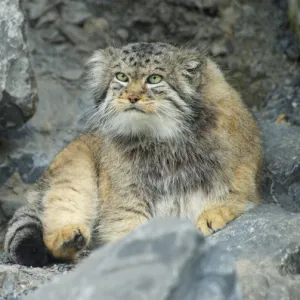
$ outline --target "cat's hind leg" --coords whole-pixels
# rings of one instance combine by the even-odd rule
[[[43,228],[42,223],[36,210],[29,206],[23,206],[17,210],[11,220],[9,221],[5,237],[4,246],[5,251],[9,258],[12,262],[28,266],[44,266],[48,261],[48,252],[43,239]]]

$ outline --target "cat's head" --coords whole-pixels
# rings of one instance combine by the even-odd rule
[[[93,126],[106,134],[113,136],[137,136],[161,139],[175,139],[187,133],[195,120],[200,105],[201,93],[202,70],[206,61],[204,56],[198,51],[183,49],[179,49],[168,44],[158,43],[133,43],[118,49],[110,47],[95,52],[88,62],[88,87],[96,103],[96,110],[91,119]]]

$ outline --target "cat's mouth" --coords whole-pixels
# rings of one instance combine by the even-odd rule
[[[141,109],[137,107],[130,107],[124,110],[126,112],[130,111],[134,111],[142,113],[144,113],[146,112]]]

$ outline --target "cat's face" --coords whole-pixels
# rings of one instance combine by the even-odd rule
[[[159,139],[177,138],[188,130],[189,124],[193,118],[196,105],[195,101],[199,101],[198,89],[200,84],[201,68],[203,61],[198,53],[193,52],[181,51],[174,47],[166,44],[153,44],[140,43],[129,45],[120,49],[110,48],[96,52],[89,62],[90,70],[89,88],[93,91],[93,96],[97,104],[97,110],[92,119],[93,125],[105,133],[114,136],[147,136]]]

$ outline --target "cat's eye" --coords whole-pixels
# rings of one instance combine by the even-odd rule
[[[128,76],[126,74],[119,72],[117,74],[116,72],[116,77],[119,81],[126,82],[129,80]]]
[[[163,77],[161,75],[155,74],[153,74],[149,76],[146,80],[147,83],[152,84],[156,84],[162,81]]]

